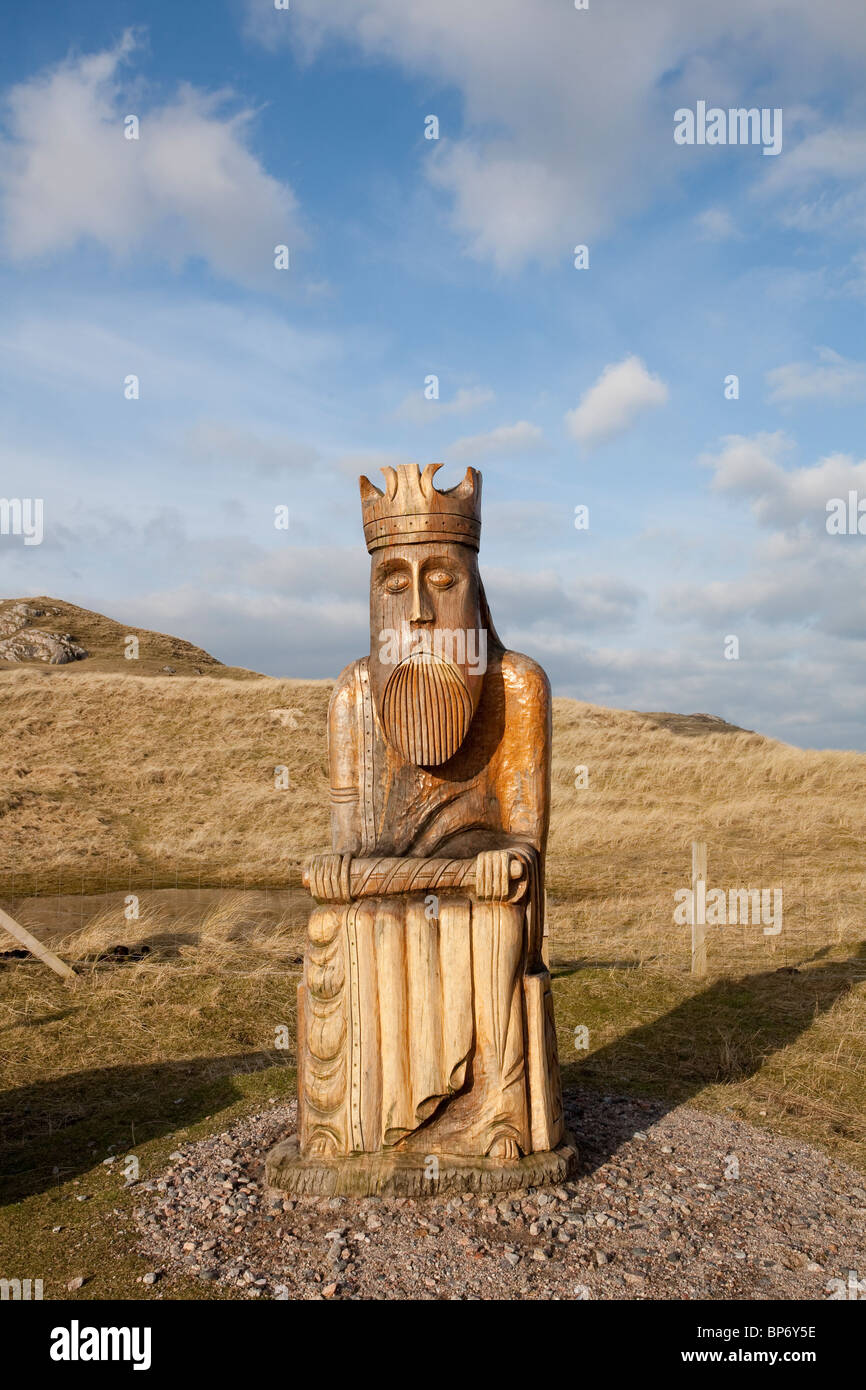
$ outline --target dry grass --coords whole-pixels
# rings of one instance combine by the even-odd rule
[[[95,1140],[103,1156],[113,1144],[134,1145],[175,1126],[174,1103],[190,1089],[190,1076],[197,1084],[228,1073],[291,1065],[294,1056],[295,990],[303,947],[305,914],[301,903],[262,894],[204,894],[198,909],[166,893],[142,900],[137,920],[125,919],[123,897],[99,905],[82,927],[51,942],[77,968],[77,979],[69,985],[33,962],[9,962],[0,971],[0,1032],[4,1036],[0,1114],[4,1174],[15,1184],[41,1183],[54,1167],[76,1171],[82,1142]],[[169,1095],[164,1089],[167,1076],[179,1076]]]
[[[126,922],[119,907],[103,907],[79,929],[58,942],[80,973],[71,985],[32,962],[16,962],[0,969],[0,1033],[2,1040],[0,1115],[0,1169],[3,1173],[0,1224],[3,1274],[30,1269],[45,1281],[45,1298],[66,1298],[69,1278],[87,1277],[82,1297],[142,1298],[149,1292],[138,1282],[147,1266],[121,1231],[139,1197],[123,1188],[124,1165],[102,1166],[106,1157],[134,1155],[144,1179],[157,1174],[174,1145],[292,1093],[294,1077],[295,989],[303,928],[295,912],[227,897],[223,902],[204,900],[202,912],[143,903],[138,921]],[[207,1298],[212,1292],[193,1279],[178,1284],[176,1297]],[[151,952],[138,962],[108,954],[119,945]]]
[[[309,898],[295,886],[302,857],[327,843],[326,683],[78,673],[71,681],[23,669],[0,674],[0,894],[6,907],[79,967],[80,978],[69,987],[33,961],[0,966],[0,1029],[6,1094],[0,1103],[2,1165],[15,1197],[4,1230],[26,1267],[53,1220],[76,1225],[99,1251],[100,1161],[111,1146],[155,1165],[181,1133],[200,1132],[291,1087],[295,990]],[[855,753],[801,751],[754,734],[557,700],[555,704],[553,799],[548,885],[558,1027],[566,1079],[724,1110],[821,1145],[865,1169],[866,971],[863,890],[866,883],[866,757]],[[688,929],[672,926],[673,890],[688,883],[690,840],[698,833],[708,840],[711,886],[784,888],[785,927],[775,944],[754,926],[709,930],[709,979],[697,983],[688,976]],[[112,1256],[116,1291],[129,1297],[134,1263]],[[71,1202],[78,1181],[93,1186],[93,1206]],[[589,1028],[589,1053],[574,1051],[577,1025]],[[138,919],[123,916],[128,892],[140,898]],[[589,788],[573,785],[577,765],[589,767]],[[288,790],[273,784],[276,765],[288,768]],[[117,957],[117,945],[142,958]]]
[[[692,838],[707,840],[709,886],[783,888],[784,929],[775,944],[755,927],[708,928],[710,962],[739,969],[760,964],[796,965],[828,947],[848,954],[863,937],[866,858],[866,754],[802,750],[744,731],[691,736],[673,733],[654,717],[559,700],[555,702],[554,767],[548,887],[554,944],[560,954],[610,959],[613,949],[645,963],[683,962],[689,929],[672,927],[673,891],[689,885]],[[576,789],[573,769],[581,764],[589,767],[589,787]]]
[[[302,956],[309,898],[299,891],[278,895],[252,891],[157,892],[143,895],[136,905],[136,916],[129,917],[125,895],[105,895],[105,901],[81,927],[61,935],[43,930],[40,935],[65,959],[73,963],[80,974],[90,967],[97,969],[109,956],[118,957],[121,951],[132,956],[147,955],[153,964],[177,958],[204,974],[248,968],[265,971],[272,960],[282,969]],[[36,931],[52,905],[50,901],[27,905],[17,919]]]
[[[328,842],[325,728],[330,683],[259,679],[246,681],[81,674],[73,683],[48,680],[31,669],[0,674],[0,891],[17,911],[25,898],[160,886],[297,886],[303,857]],[[866,756],[858,753],[805,751],[698,717],[643,715],[556,700],[548,889],[552,952],[562,959],[611,961],[622,959],[673,968],[687,961],[688,930],[672,925],[673,893],[689,882],[690,842],[697,835],[708,840],[710,886],[782,888],[785,928],[778,939],[765,937],[756,925],[709,929],[710,968],[740,969],[800,964],[823,952],[849,953],[861,938],[866,870]],[[574,785],[577,766],[588,767],[588,787]],[[288,786],[279,785],[277,767],[285,767]]]
[[[0,674],[0,768],[0,883],[7,893],[57,893],[134,884],[207,883],[279,885],[297,881],[302,855],[322,845],[327,832],[327,766],[324,731],[329,684],[255,679],[239,682],[213,678],[147,677],[81,674],[74,682],[48,679],[30,669]],[[276,789],[275,767],[288,767],[288,789]]]
[[[0,673],[0,891],[11,897],[162,885],[297,885],[301,860],[328,840],[325,724],[329,682],[81,675],[73,683],[48,680],[33,670]],[[553,792],[548,881],[554,948],[560,955],[611,959],[618,951],[645,963],[682,961],[686,934],[672,927],[673,891],[688,883],[691,839],[700,834],[708,841],[711,886],[783,888],[785,928],[775,947],[775,964],[797,964],[825,946],[846,950],[861,937],[866,871],[866,756],[851,752],[807,752],[743,731],[719,732],[700,719],[675,721],[559,700],[555,702]],[[772,943],[753,927],[726,929],[710,941],[710,951],[742,965],[770,958]],[[574,787],[577,765],[589,768],[589,787]],[[288,788],[274,785],[277,766],[287,768]]]

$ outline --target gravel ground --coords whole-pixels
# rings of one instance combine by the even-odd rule
[[[222,1287],[226,1297],[398,1299],[486,1298],[681,1299],[819,1299],[848,1296],[849,1271],[856,1271],[866,1300],[866,1193],[861,1175],[809,1147],[727,1117],[589,1092],[567,1095],[568,1124],[579,1144],[582,1164],[573,1182],[505,1197],[287,1199],[263,1185],[263,1158],[271,1144],[294,1129],[295,1107],[275,1104],[222,1134],[177,1150],[162,1177],[136,1185],[143,1199],[135,1214],[140,1250],[151,1265],[143,1280],[171,1299],[173,1274],[181,1270]]]

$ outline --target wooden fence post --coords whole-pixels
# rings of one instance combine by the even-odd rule
[[[692,841],[692,872],[691,879],[692,901],[692,943],[691,974],[697,978],[706,978],[707,969],[705,926],[706,889],[707,875],[707,850],[706,841]]]
[[[4,929],[14,938],[57,973],[67,979],[73,980],[77,978],[76,973],[70,966],[61,960],[26,929],[19,924],[0,907],[0,926]]]

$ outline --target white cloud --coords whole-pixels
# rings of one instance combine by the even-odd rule
[[[866,227],[866,127],[850,124],[813,130],[785,154],[784,160],[772,161],[773,166],[758,191],[767,201],[771,200],[775,212],[782,224],[807,234],[824,233],[834,236],[862,233]]]
[[[576,408],[566,413],[565,420],[568,431],[578,442],[589,446],[620,434],[629,429],[643,409],[664,404],[669,398],[668,388],[659,377],[651,375],[640,358],[631,354],[620,362],[606,366],[598,380],[585,392]]]
[[[0,194],[5,250],[17,261],[55,254],[82,243],[96,242],[121,261],[140,253],[159,256],[178,267],[192,258],[202,258],[220,276],[250,284],[274,283],[274,246],[285,243],[295,250],[304,240],[294,192],[267,174],[246,143],[253,114],[249,109],[227,114],[228,92],[209,94],[185,83],[164,106],[125,105],[120,72],[137,45],[129,30],[113,49],[67,60],[10,89],[6,95],[8,135],[0,143]],[[124,138],[124,117],[132,112],[140,117],[140,139]]]
[[[535,257],[566,265],[575,242],[589,242],[667,191],[694,163],[683,159],[672,138],[674,109],[709,94],[731,105],[746,90],[758,105],[779,105],[778,94],[794,86],[803,105],[847,62],[855,73],[866,52],[861,0],[835,0],[832,6],[816,6],[813,0],[779,0],[761,9],[751,0],[726,0],[725,5],[695,5],[694,0],[665,0],[664,5],[628,0],[579,12],[566,0],[436,0],[435,5],[405,0],[292,0],[292,23],[274,9],[272,0],[247,0],[250,31],[267,46],[291,43],[311,61],[327,42],[353,42],[371,61],[387,60],[461,93],[464,124],[456,130],[445,121],[437,148],[423,151],[426,174],[450,199],[453,222],[470,253],[510,272]],[[769,171],[755,166],[755,177],[765,179]]]
[[[785,404],[795,401],[823,399],[858,401],[866,398],[866,363],[848,360],[829,348],[822,347],[817,350],[818,363],[789,363],[769,371],[765,376],[770,389],[768,398],[771,402]]]
[[[820,670],[826,690],[824,713],[811,722],[827,724],[821,738],[832,741],[833,710],[842,712],[861,677],[857,673],[864,651],[863,634],[866,629],[866,553],[859,538],[827,534],[827,502],[836,497],[847,501],[849,491],[866,498],[866,460],[856,461],[848,455],[829,455],[808,468],[785,469],[780,460],[794,446],[784,434],[727,437],[719,453],[699,460],[713,470],[713,489],[750,502],[753,516],[763,530],[755,536],[746,570],[738,575],[731,563],[723,563],[724,577],[670,587],[659,597],[658,614],[668,622],[694,622],[720,642],[725,633],[737,633],[751,660],[764,662],[767,629],[777,630],[776,656],[788,660],[792,685],[788,695],[777,689],[778,708],[788,720],[799,716],[806,701],[814,705],[815,685],[811,672]],[[713,546],[717,559],[725,561],[723,530]]]
[[[828,177],[840,180],[861,178],[866,171],[866,128],[846,126],[825,128],[809,134],[779,162],[778,167],[771,170],[767,186],[769,192],[775,192],[784,187],[805,186]]]
[[[866,460],[857,462],[850,455],[840,454],[829,455],[810,467],[787,470],[782,467],[780,460],[793,444],[781,431],[776,433],[726,437],[720,453],[701,456],[700,463],[713,470],[712,486],[714,490],[750,499],[754,516],[759,523],[777,530],[805,523],[826,536],[826,504],[830,498],[845,497],[851,489],[866,497]]]
[[[454,397],[450,400],[428,399],[420,389],[406,396],[394,413],[395,418],[400,418],[419,425],[431,424],[444,417],[465,415],[490,403],[495,399],[495,393],[490,389],[478,386],[459,388]]]
[[[702,239],[710,241],[722,241],[738,238],[740,234],[731,214],[726,209],[715,207],[704,209],[695,219],[695,224]]]
[[[512,458],[542,452],[547,448],[541,428],[526,421],[519,421],[512,425],[504,425],[487,432],[458,439],[447,450],[449,457],[461,460],[478,459],[488,457]]]
[[[313,608],[324,602],[332,605],[335,600],[350,614],[363,620],[368,611],[367,588],[369,580],[369,560],[361,538],[360,504],[358,510],[358,541],[355,545],[291,546],[287,549],[255,550],[244,564],[226,570],[225,580],[237,582],[238,586],[274,596],[278,594],[284,599],[291,595],[302,605],[309,605]]]
[[[183,635],[227,664],[243,666],[267,674],[300,678],[333,678],[347,663],[361,654],[369,642],[369,613],[364,588],[357,589],[357,598],[329,597],[327,589],[316,589],[317,571],[304,573],[303,586],[295,592],[244,593],[228,583],[220,589],[198,587],[195,583],[148,593],[115,606],[121,619]],[[91,605],[99,610],[99,600]]]
[[[430,161],[430,177],[434,185],[453,195],[453,223],[466,238],[470,254],[479,259],[490,259],[500,270],[519,266],[543,249],[552,254],[555,228],[566,228],[572,215],[574,191],[569,173],[551,168],[542,158],[518,157],[505,152],[484,151],[464,142],[444,144],[437,157]],[[593,216],[580,223],[584,238],[598,229],[599,222]],[[564,257],[568,251],[566,243],[559,248]]]
[[[606,631],[632,626],[644,594],[632,584],[614,577],[600,576],[582,577],[579,582],[564,583],[560,575],[548,568],[529,571],[485,566],[484,571],[485,589],[490,600],[494,624],[510,633],[532,634],[532,642],[542,637],[547,644],[560,641],[568,646],[583,631],[602,628]]]

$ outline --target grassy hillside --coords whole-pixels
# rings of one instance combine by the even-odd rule
[[[17,891],[54,892],[112,884],[186,881],[282,883],[297,874],[301,855],[321,843],[327,825],[327,774],[324,731],[329,685],[260,678],[241,681],[212,677],[80,675],[73,681],[49,680],[33,669],[0,673],[0,883],[15,875]],[[277,766],[289,767],[289,789],[275,789]]]
[[[13,896],[177,884],[297,885],[302,858],[328,841],[326,727],[329,682],[88,674],[60,684],[31,669],[0,673],[0,890]],[[745,731],[703,732],[700,720],[677,732],[656,716],[608,710],[568,700],[555,700],[552,815],[548,877],[550,922],[561,952],[596,953],[615,933],[622,948],[641,959],[667,954],[672,941],[672,894],[689,881],[691,839],[708,840],[710,882],[726,887],[782,887],[786,927],[776,946],[788,963],[818,947],[860,939],[866,866],[866,756],[857,753],[803,751]],[[772,945],[751,927],[726,929],[725,951]]]
[[[204,674],[214,677],[241,679],[255,677],[255,673],[224,665],[202,649],[180,638],[128,625],[59,599],[42,596],[33,598],[0,600],[0,626],[13,616],[16,605],[25,604],[31,610],[43,610],[41,614],[29,618],[23,631],[35,630],[70,636],[89,653],[86,658],[61,665],[51,665],[42,661],[14,662],[0,658],[0,670],[37,669],[46,674],[121,673],[133,672],[137,675],[165,674],[164,668],[169,665],[177,674],[190,676]],[[135,660],[126,658],[127,640],[131,635],[139,640],[138,656]]]

